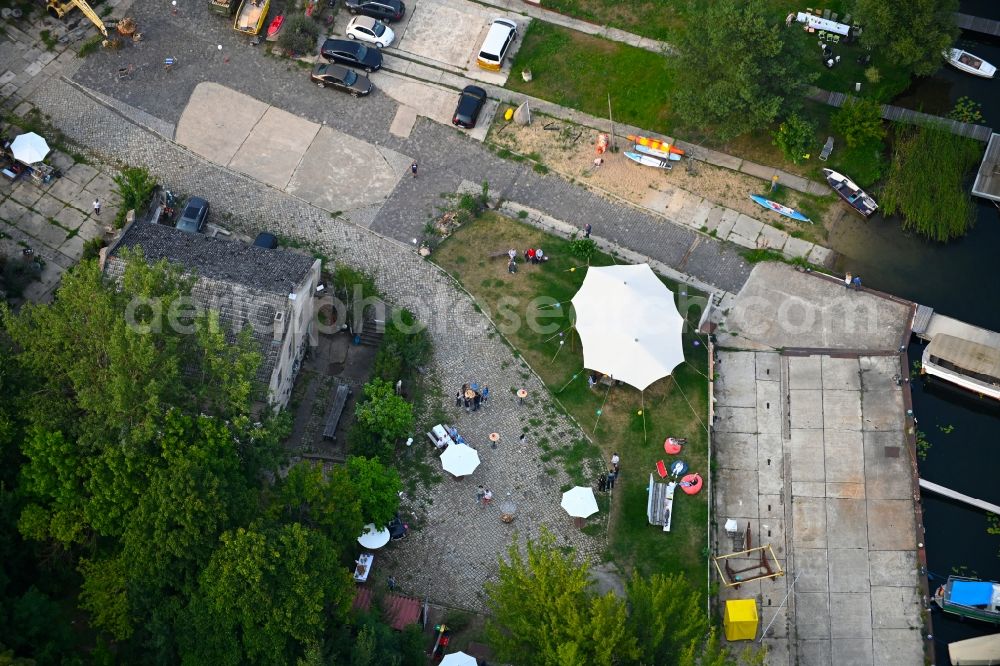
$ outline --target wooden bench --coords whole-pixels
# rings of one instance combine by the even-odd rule
[[[342,384],[338,384],[334,387],[333,398],[333,403],[328,413],[325,423],[323,434],[323,439],[336,440],[336,432],[347,401],[351,394],[351,389],[346,385]]]
[[[672,483],[659,483],[655,482],[652,474],[650,474],[648,491],[647,508],[647,517],[650,525],[662,526],[662,530],[666,532],[670,531],[672,519],[673,497],[676,484]]]

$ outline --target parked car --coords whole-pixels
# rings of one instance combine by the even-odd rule
[[[279,246],[277,238],[274,234],[267,232],[262,232],[258,234],[253,243],[254,246],[261,247],[267,249],[275,249]]]
[[[373,18],[366,16],[355,16],[349,23],[346,29],[346,33],[349,38],[375,44],[379,48],[389,47],[393,43],[394,37],[394,32],[382,22]]]
[[[319,87],[333,87],[347,92],[356,97],[368,95],[374,87],[368,77],[344,66],[335,64],[319,64],[314,67],[310,77]]]
[[[490,28],[478,54],[477,63],[481,68],[496,71],[500,70],[511,45],[517,36],[517,24],[509,19],[497,18],[492,21]]]
[[[371,48],[356,41],[329,38],[325,40],[321,48],[321,56],[327,60],[362,69],[368,72],[378,71],[382,66],[382,53],[376,48]]]
[[[405,13],[405,4],[400,0],[346,0],[345,6],[351,14],[360,14],[390,22],[401,20]]]
[[[483,88],[473,85],[469,85],[462,90],[452,119],[454,125],[468,129],[474,128],[476,124],[478,116],[487,98],[487,93]]]
[[[183,212],[177,222],[174,228],[191,233],[198,233],[202,232],[206,223],[209,210],[209,203],[205,200],[199,197],[191,197],[186,204]]]

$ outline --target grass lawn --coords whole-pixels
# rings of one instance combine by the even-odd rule
[[[512,65],[512,74],[508,79],[507,88],[580,110],[601,118],[608,117],[608,92],[612,95],[613,120],[664,133],[670,126],[670,98],[672,83],[665,56],[539,21],[533,21],[528,28]],[[524,82],[519,73],[529,68],[534,76],[532,82]]]
[[[599,451],[583,439],[573,442],[538,440],[545,461],[565,466],[573,476],[579,475],[579,461],[588,456],[603,456],[605,464],[615,450],[621,455],[622,472],[615,490],[609,533],[610,556],[627,570],[636,569],[642,574],[681,572],[699,589],[706,576],[706,549],[707,493],[691,496],[677,492],[671,533],[649,525],[646,518],[647,483],[658,459],[670,463],[662,448],[666,436],[686,437],[689,442],[681,457],[695,470],[707,476],[707,439],[703,423],[707,414],[706,347],[694,347],[690,331],[684,337],[686,363],[674,370],[676,379],[664,378],[647,389],[644,396],[630,386],[589,390],[579,339],[571,330],[562,338],[557,334],[568,329],[569,306],[538,308],[533,299],[543,297],[552,302],[568,302],[582,284],[587,267],[569,253],[569,242],[512,219],[491,213],[459,229],[442,243],[431,258],[458,279],[487,313],[496,313],[503,302],[505,313],[493,319],[528,364],[540,375],[548,387],[600,447]],[[527,247],[542,247],[552,259],[538,266],[521,264],[516,275],[507,274],[505,258],[489,259],[490,255],[513,247],[522,252]],[[516,312],[522,323],[539,314],[549,332],[535,332],[528,325],[511,326],[509,312]],[[591,259],[594,266],[615,264],[611,256],[600,254]],[[697,324],[700,306],[687,313],[689,323]],[[603,513],[607,507],[604,498],[598,499]],[[595,479],[580,479],[585,484],[596,484]]]

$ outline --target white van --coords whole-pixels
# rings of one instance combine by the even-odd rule
[[[477,64],[484,69],[496,71],[500,70],[512,43],[517,35],[517,24],[509,19],[496,18],[492,22],[477,58]]]

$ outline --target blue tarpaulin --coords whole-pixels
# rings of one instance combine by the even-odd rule
[[[985,606],[990,603],[993,592],[993,584],[989,582],[957,581],[953,581],[951,590],[950,601],[957,604],[967,606]]]

